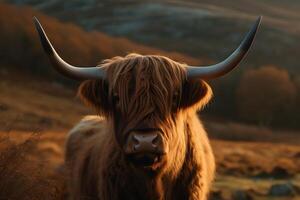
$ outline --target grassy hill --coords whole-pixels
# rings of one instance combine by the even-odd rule
[[[43,14],[28,7],[18,7],[11,5],[0,3],[0,65],[0,69],[4,71],[10,71],[11,66],[16,69],[50,77],[54,74],[54,70],[50,66],[49,62],[43,51],[32,21],[33,16],[37,16],[40,20],[57,50],[64,59],[75,65],[86,66],[95,66],[103,59],[115,56],[125,55],[130,52],[138,52],[142,54],[161,54],[182,62],[191,62],[195,64],[200,62],[200,60],[175,52],[168,52],[138,44],[125,38],[110,36],[104,33],[96,32],[86,32],[81,28],[71,23],[63,23],[58,20]]]
[[[244,0],[235,6],[234,0],[220,3],[216,1],[161,1],[157,2],[141,1],[82,1],[78,0],[65,2],[56,0],[46,1],[23,1],[5,0],[20,5],[32,5],[27,7],[17,6],[10,4],[0,3],[0,69],[5,72],[12,68],[33,73],[39,76],[55,77],[67,81],[53,70],[41,47],[38,37],[32,22],[32,17],[37,16],[44,26],[53,44],[64,59],[75,65],[85,66],[93,66],[103,59],[132,52],[137,52],[143,54],[161,54],[189,64],[205,64],[218,61],[226,57],[240,42],[242,38],[256,17],[261,13],[265,15],[263,24],[253,48],[240,66],[229,75],[212,82],[215,97],[207,110],[209,114],[232,120],[241,120],[237,106],[237,89],[240,84],[240,79],[245,70],[270,64],[287,69],[298,88],[300,79],[298,63],[299,52],[298,47],[300,40],[296,34],[298,17],[296,9],[299,4],[263,1],[250,1]],[[297,109],[291,109],[289,114],[285,121],[274,125],[280,127],[299,128]],[[31,6],[56,17],[47,16],[39,11],[35,10]],[[296,96],[298,103],[300,96]],[[276,84],[271,86],[277,88]]]
[[[56,1],[58,0],[46,1],[41,0],[35,1],[28,0],[23,1],[11,0],[5,0],[8,2],[15,3],[19,5],[30,5],[62,20],[78,24],[87,30],[98,30],[116,36],[126,37],[141,43],[162,49],[181,52],[199,58],[208,58],[207,63],[210,60],[218,61],[227,56],[239,43],[247,30],[258,15],[264,15],[263,23],[253,50],[244,64],[250,67],[255,67],[267,64],[273,64],[285,68],[294,73],[299,73],[298,58],[300,55],[298,48],[300,41],[299,35],[300,31],[300,14],[299,16],[300,3],[295,0],[284,1],[274,0],[252,0],[232,1],[206,0],[202,1],[192,0],[185,1],[181,0],[146,1],[147,0],[137,1],[136,0],[102,1],[93,0],[87,1],[78,0],[66,1]]]

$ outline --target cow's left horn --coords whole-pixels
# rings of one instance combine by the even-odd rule
[[[226,74],[227,73],[236,67],[245,56],[250,48],[252,44],[262,18],[261,15],[256,21],[254,25],[250,31],[248,33],[240,45],[228,58],[221,62],[217,64],[209,66],[198,67],[196,66],[188,66],[187,69],[187,78],[190,79],[198,79],[196,78],[205,79],[210,79],[219,77]]]
[[[105,77],[105,71],[100,67],[76,67],[69,64],[64,61],[57,53],[53,47],[46,34],[43,28],[36,17],[34,17],[34,21],[38,34],[39,34],[42,45],[50,60],[56,70],[66,76],[73,79],[83,80],[88,79],[104,79]]]

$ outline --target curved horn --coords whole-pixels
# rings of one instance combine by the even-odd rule
[[[36,17],[34,17],[34,21],[38,34],[39,34],[42,45],[52,64],[57,71],[66,76],[73,79],[79,79],[77,80],[88,79],[104,79],[105,77],[105,71],[100,67],[76,67],[69,64],[64,61],[57,53],[53,47],[46,34],[43,28]]]
[[[252,28],[248,33],[240,45],[228,58],[221,62],[217,64],[209,66],[198,67],[196,66],[188,66],[187,69],[187,78],[193,79],[197,78],[208,79],[216,78],[226,74],[237,66],[245,56],[249,50],[253,42],[260,23],[262,18],[261,15],[256,21]]]

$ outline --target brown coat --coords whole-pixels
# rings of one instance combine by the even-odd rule
[[[93,106],[102,117],[90,116],[85,118],[71,130],[66,145],[66,163],[70,174],[69,187],[72,199],[98,199],[102,200],[137,199],[145,199],[149,200],[164,199],[168,200],[183,199],[206,200],[214,175],[215,168],[214,157],[205,131],[195,112],[204,106],[209,100],[212,94],[209,86],[203,80],[195,81],[186,80],[185,65],[161,56],[143,56],[136,54],[131,54],[123,58],[119,57],[104,61],[102,65],[107,71],[107,80],[94,80],[83,82],[79,90],[79,94],[86,103]],[[159,173],[147,174],[139,170],[126,160],[122,147],[125,132],[131,128],[144,123],[161,127],[164,133],[163,137],[167,140],[169,149],[166,159],[166,163]]]
[[[214,158],[212,152],[206,133],[196,115],[187,117],[186,124],[186,131],[187,137],[185,138],[186,148],[182,153],[183,157],[178,159],[182,162],[175,162],[172,170],[168,174],[164,174],[156,180],[151,180],[141,174],[136,173],[127,164],[122,157],[122,154],[114,141],[113,134],[109,133],[106,121],[97,116],[90,116],[85,118],[70,131],[69,137],[66,147],[66,160],[70,168],[70,193],[73,199],[97,199],[106,200],[129,199],[168,199],[172,200],[191,199],[206,199],[214,174],[215,169]]]

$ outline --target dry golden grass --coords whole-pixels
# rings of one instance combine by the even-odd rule
[[[290,144],[299,145],[300,141],[300,135],[299,131],[295,130],[272,130],[271,128],[258,126],[259,125],[252,125],[243,123],[221,120],[223,121],[219,122],[213,119],[205,119],[205,123],[207,130],[210,134],[209,135],[213,138],[224,140],[235,141],[250,141],[254,142],[258,141],[261,142],[284,143]]]
[[[300,167],[300,147],[292,145],[265,143],[255,142],[256,143],[246,142],[233,142],[217,140],[212,140],[213,148],[216,156],[218,173],[214,187],[214,191],[221,191],[223,196],[229,199],[233,191],[238,190],[246,191],[250,193],[258,199],[264,199],[271,185],[277,183],[291,183],[300,188],[299,165]],[[7,178],[0,180],[0,195],[3,195],[1,189],[1,184],[7,185],[9,181],[9,192],[4,194],[8,198],[16,189],[20,195],[26,190],[31,190],[30,197],[33,200],[35,195],[40,195],[46,193],[51,194],[49,199],[59,199],[65,196],[64,176],[57,171],[58,167],[63,163],[63,148],[66,130],[61,132],[57,131],[47,131],[40,134],[38,138],[32,138],[31,133],[27,132],[13,131],[10,132],[10,142],[14,147],[5,151],[2,145],[7,143],[0,143],[0,155],[7,154],[12,157],[6,160],[5,165],[8,170],[3,171]],[[13,169],[22,169],[21,173],[14,173]],[[39,184],[38,188],[31,189],[32,184]],[[17,184],[22,184],[25,188],[19,188]],[[0,171],[3,163],[3,159],[0,162]],[[15,165],[7,165],[6,163],[12,163]],[[18,154],[22,154],[21,160]],[[0,135],[5,133],[0,132]],[[13,168],[16,166],[20,168]]]
[[[65,193],[64,186],[64,179],[63,175],[53,173],[53,168],[46,167],[49,162],[45,162],[45,160],[41,158],[36,159],[35,155],[38,155],[40,151],[38,146],[39,140],[38,135],[30,135],[26,140],[16,142],[8,135],[1,133],[0,142],[0,178],[1,176],[0,185],[0,199],[17,199],[15,200],[23,199],[30,200],[47,199],[45,200],[63,199]]]
[[[50,129],[58,130],[70,128],[75,123],[80,120],[81,117],[92,112],[82,105],[76,97],[76,90],[72,90],[53,82],[35,78],[34,82],[31,77],[23,73],[22,74],[10,72],[11,73],[0,73],[1,77],[9,77],[9,79],[2,79],[0,85],[0,90],[1,94],[0,99],[0,130],[5,130],[9,129],[35,132]]]
[[[218,172],[222,174],[238,176],[261,177],[262,178],[286,178],[290,177],[295,176],[300,173],[300,161],[299,157],[300,153],[300,146],[298,145],[283,144],[266,142],[236,142],[217,140],[213,140],[212,144],[215,154],[218,166]]]

